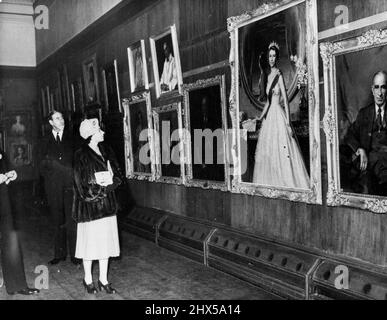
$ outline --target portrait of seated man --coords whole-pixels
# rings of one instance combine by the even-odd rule
[[[365,107],[360,110],[355,121],[349,128],[344,140],[344,143],[347,148],[346,153],[352,152],[352,167],[350,168],[352,177],[353,190],[359,193],[377,195],[383,196],[387,195],[387,120],[386,99],[387,93],[386,89],[387,85],[387,71],[378,71],[373,77],[373,82],[371,88],[374,102],[370,105]]]

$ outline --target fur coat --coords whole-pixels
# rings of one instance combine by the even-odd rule
[[[86,144],[77,151],[74,156],[74,171],[75,193],[73,211],[73,218],[79,223],[88,222],[116,215],[118,209],[118,205],[114,190],[120,185],[123,180],[123,176],[119,168],[116,158],[112,149],[102,142],[99,146],[102,157],[96,153]],[[114,174],[113,181],[113,185],[102,187],[96,183],[95,172],[108,171],[108,160]]]

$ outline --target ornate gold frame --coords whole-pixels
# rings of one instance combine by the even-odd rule
[[[254,10],[235,17],[228,18],[228,29],[231,41],[230,62],[232,73],[232,80],[230,98],[230,111],[233,129],[233,135],[231,144],[232,160],[234,166],[233,177],[231,188],[232,192],[239,193],[262,196],[270,198],[278,198],[314,204],[322,204],[320,134],[319,95],[318,60],[317,4],[315,0],[303,0],[297,1],[285,0],[281,0],[269,4],[265,4]],[[303,3],[306,5],[306,23],[307,27],[306,42],[307,67],[308,79],[309,113],[310,151],[310,188],[305,190],[297,189],[292,189],[274,186],[264,186],[243,182],[241,178],[241,159],[239,117],[239,52],[238,40],[239,28],[278,13],[291,7]]]
[[[179,48],[176,25],[172,25],[164,32],[156,36],[150,37],[150,44],[152,60],[153,68],[156,97],[158,98],[169,98],[177,95],[181,95],[182,93],[183,78],[182,73]],[[156,41],[169,34],[171,34],[174,56],[176,63],[177,74],[178,82],[178,89],[168,92],[162,93],[160,87],[160,71],[158,67],[158,64],[156,48]]]
[[[225,75],[219,75],[215,77],[198,81],[194,83],[183,85],[184,97],[184,124],[186,136],[185,138],[186,156],[186,186],[193,187],[199,187],[205,189],[218,189],[224,191],[229,191],[229,181],[230,173],[228,157],[228,141],[227,110],[227,106],[225,84]],[[225,182],[217,181],[198,180],[193,178],[192,155],[191,145],[192,143],[190,119],[190,111],[189,94],[193,91],[204,88],[210,87],[213,86],[219,86],[221,99],[222,117],[222,124],[224,144],[224,166]]]
[[[348,193],[341,192],[340,182],[339,151],[338,122],[337,117],[336,67],[335,58],[338,55],[369,49],[387,44],[387,29],[383,30],[371,30],[358,37],[344,40],[339,42],[326,42],[320,44],[320,53],[323,61],[324,69],[325,112],[323,123],[324,130],[327,142],[328,172],[328,181],[327,204],[330,206],[346,206],[355,207],[368,210],[377,213],[387,213],[387,198],[377,196]]]
[[[126,174],[128,179],[154,181],[156,177],[155,157],[153,127],[150,92],[144,92],[138,95],[134,95],[129,99],[123,99],[122,102],[124,113],[124,128],[126,167]],[[148,130],[148,141],[150,149],[151,163],[151,173],[137,172],[134,171],[134,159],[132,145],[132,139],[133,139],[130,126],[131,122],[130,113],[130,108],[132,105],[140,103],[146,101],[147,112]]]
[[[185,137],[182,120],[182,109],[181,102],[174,102],[176,103],[169,104],[153,109],[154,133],[154,144],[155,152],[156,174],[156,181],[159,182],[173,184],[185,184],[185,154],[184,145],[186,144]],[[172,111],[177,112],[179,134],[180,144],[180,170],[181,174],[179,178],[173,177],[162,176],[161,157],[160,135],[159,120],[159,114],[168,112]]]

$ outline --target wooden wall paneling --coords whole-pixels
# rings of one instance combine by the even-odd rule
[[[206,38],[200,39],[196,42],[187,44],[181,49],[182,55],[182,67],[184,71],[186,71],[213,64],[228,59],[229,53],[230,43],[229,36],[226,30],[222,30],[210,38]]]
[[[187,191],[187,192],[184,205],[185,206],[184,211],[185,215],[188,217],[192,218],[196,218],[197,208],[197,203],[198,193],[193,191],[192,188],[188,188]]]
[[[181,35],[180,40],[184,46],[186,41],[191,42],[196,42],[197,39],[205,35],[220,29],[226,29],[227,11],[227,1],[221,0],[180,0],[179,4],[180,6],[180,17]]]
[[[361,19],[387,11],[387,0],[370,0],[366,2],[361,0],[331,0],[329,1],[317,1],[318,9],[318,21],[319,31],[327,30],[335,27],[335,22],[340,13],[335,13],[335,9],[345,5],[348,9],[348,16],[349,22],[352,22]]]
[[[241,15],[243,13],[257,8],[263,4],[267,2],[263,0],[246,0],[242,1],[236,0],[228,0],[228,17]]]

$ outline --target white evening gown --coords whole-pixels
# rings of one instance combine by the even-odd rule
[[[265,119],[263,120],[259,135],[255,155],[255,162],[253,178],[253,183],[261,185],[306,189],[310,188],[309,178],[297,141],[292,135],[291,130],[286,124],[286,117],[285,112],[280,103],[281,92],[278,82],[273,90],[272,101]],[[271,85],[266,90],[270,90]]]

